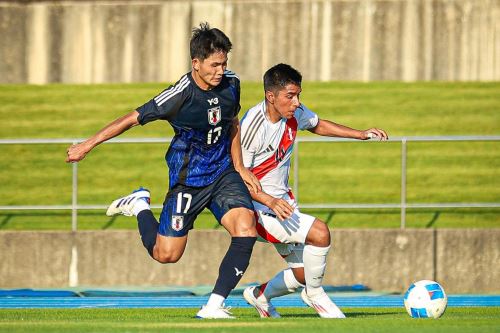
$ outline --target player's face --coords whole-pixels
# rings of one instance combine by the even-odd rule
[[[301,91],[301,87],[294,84],[287,84],[283,89],[278,91],[277,94],[272,93],[274,97],[274,108],[281,116],[283,118],[289,119],[293,117],[297,108],[300,106],[300,102],[299,98]]]
[[[196,82],[201,88],[205,90],[209,90],[215,87],[220,84],[224,72],[227,66],[227,53],[223,52],[214,52],[207,58],[203,60],[196,58],[192,60],[193,76]]]

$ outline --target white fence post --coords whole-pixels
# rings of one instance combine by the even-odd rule
[[[404,136],[401,141],[402,145],[401,158],[401,223],[400,228],[404,230],[406,223],[406,185],[407,169],[406,165],[407,159],[407,141]]]

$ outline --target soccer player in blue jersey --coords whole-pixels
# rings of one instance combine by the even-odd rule
[[[237,115],[240,109],[240,82],[235,74],[226,70],[228,54],[232,46],[228,37],[220,30],[203,23],[193,30],[190,46],[192,69],[177,82],[137,109],[109,124],[84,142],[69,147],[67,162],[78,162],[97,145],[116,136],[137,125],[143,125],[156,120],[167,120],[176,132],[165,157],[169,168],[169,188],[158,223],[150,209],[150,192],[142,187],[129,195],[115,200],[107,210],[107,215],[122,214],[128,216],[137,215],[139,231],[144,245],[151,257],[161,263],[175,263],[181,258],[187,244],[188,234],[197,216],[204,208],[208,208],[231,235],[232,241],[219,269],[219,276],[207,304],[197,313],[197,318],[233,318],[223,304],[225,299],[238,283],[247,267],[257,235],[251,197],[248,188],[257,193],[262,189],[256,177],[243,166],[240,139],[240,129]]]

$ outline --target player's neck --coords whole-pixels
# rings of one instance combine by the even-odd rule
[[[198,72],[193,69],[191,72],[191,75],[196,85],[201,89],[206,91],[211,90],[214,88],[214,87],[203,80],[198,73]]]
[[[265,105],[266,103],[266,115],[270,122],[274,124],[275,123],[279,122],[282,118],[281,114],[276,110],[275,109],[273,105],[271,104],[266,100]]]

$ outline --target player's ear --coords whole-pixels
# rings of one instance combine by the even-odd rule
[[[265,94],[265,96],[269,103],[274,104],[274,101],[275,97],[273,92],[271,91],[266,91]]]
[[[200,68],[201,61],[197,58],[193,58],[195,59],[192,59],[192,68],[196,71],[198,71]]]

